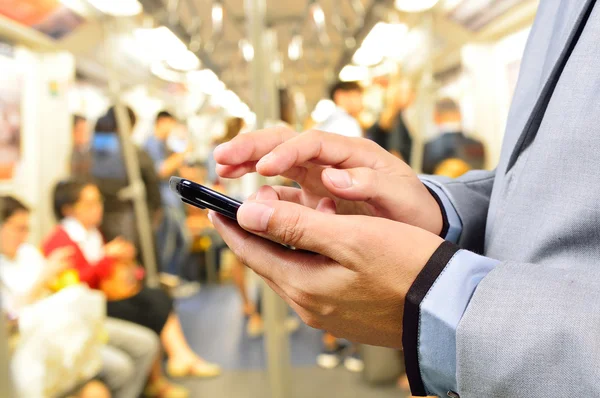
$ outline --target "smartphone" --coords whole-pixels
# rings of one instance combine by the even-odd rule
[[[169,182],[171,190],[175,192],[181,199],[185,203],[203,209],[210,209],[231,219],[237,221],[237,212],[242,202],[222,194],[209,188],[191,181],[178,177],[171,177]],[[312,254],[312,252],[297,249],[288,245],[282,244],[286,248]]]
[[[169,182],[171,190],[177,194],[184,203],[203,209],[210,209],[231,219],[237,221],[237,211],[243,203],[202,185],[196,183],[179,177],[171,177]]]

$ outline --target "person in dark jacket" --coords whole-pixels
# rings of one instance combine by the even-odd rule
[[[367,137],[377,143],[389,152],[401,158],[409,165],[411,161],[412,143],[411,134],[404,120],[403,113],[411,104],[414,98],[414,92],[411,82],[407,79],[402,79],[388,89],[385,108],[381,114],[379,120],[371,127],[367,131]]]
[[[139,253],[139,240],[135,215],[133,201],[123,197],[123,191],[130,183],[126,169],[114,108],[110,108],[106,114],[97,121],[94,133],[95,137],[91,146],[90,153],[92,164],[90,174],[97,182],[104,199],[104,218],[101,228],[104,238],[109,241],[119,236],[136,244]],[[157,221],[160,217],[162,202],[159,179],[154,168],[154,164],[148,153],[140,148],[136,148],[142,181],[145,187],[148,209],[151,216],[153,225],[157,225]],[[131,126],[135,126],[137,118],[131,109],[127,108]]]
[[[70,161],[70,166],[71,174],[75,177],[83,177],[88,176],[91,168],[90,143],[90,134],[88,121],[84,116],[78,115],[74,115],[73,118],[72,130],[73,148]]]
[[[425,174],[436,174],[436,169],[445,161],[449,159],[458,159],[463,161],[472,169],[483,169],[485,165],[485,152],[483,144],[479,141],[467,137],[462,133],[461,114],[460,109],[455,101],[449,98],[443,98],[436,103],[434,116],[440,135],[426,144],[424,150],[423,165],[422,169]]]

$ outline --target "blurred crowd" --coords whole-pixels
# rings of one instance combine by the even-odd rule
[[[9,325],[10,345],[16,389],[27,396],[61,396],[134,398],[139,396],[173,398],[190,396],[187,389],[169,380],[185,377],[212,377],[220,375],[221,367],[205,360],[188,345],[173,305],[173,299],[191,295],[198,291],[200,277],[193,251],[211,248],[219,252],[227,249],[215,234],[205,211],[184,204],[169,188],[169,177],[176,175],[195,181],[242,200],[244,195],[239,181],[223,180],[217,176],[215,160],[198,161],[192,141],[172,136],[184,126],[172,113],[161,111],[156,115],[152,133],[142,144],[134,147],[134,164],[126,154],[128,145],[134,145],[129,135],[137,123],[136,113],[125,107],[129,128],[124,132],[114,107],[92,126],[84,116],[74,115],[72,130],[73,150],[70,162],[71,177],[56,184],[51,200],[57,225],[39,248],[28,243],[30,207],[13,196],[0,196],[0,286],[4,316]],[[339,82],[331,87],[330,96],[336,107],[325,121],[309,124],[320,130],[352,137],[367,137],[410,164],[413,152],[413,136],[404,112],[413,104],[414,93],[410,80],[401,79],[387,88],[384,107],[374,124],[367,126],[360,120],[363,109],[363,88],[358,82]],[[435,105],[434,120],[439,134],[424,145],[422,168],[425,173],[456,177],[473,168],[482,168],[485,160],[483,144],[463,134],[460,107],[451,98],[440,98]],[[323,333],[322,352],[315,361],[323,368],[330,369],[342,364],[351,372],[362,372],[365,366],[359,346]],[[236,259],[231,259],[230,276],[240,292],[249,337],[260,337],[263,332],[260,295],[249,293],[246,267]],[[136,200],[144,202],[148,211],[147,224],[152,231],[153,253],[160,271],[160,288],[146,287],[140,232],[140,213],[136,208]],[[294,126],[292,103],[286,91],[280,91],[280,119],[266,122],[271,126]],[[213,148],[254,127],[248,125],[240,118],[228,119],[223,136],[211,144]],[[293,331],[299,327],[298,319],[291,315],[286,321],[286,330]],[[280,178],[276,183],[292,186],[294,182]],[[406,380],[398,381],[406,389]]]

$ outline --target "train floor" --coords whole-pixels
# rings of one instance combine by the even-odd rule
[[[221,364],[225,370],[223,376],[210,380],[183,380],[182,383],[190,389],[192,397],[231,398],[268,398],[269,394],[265,354],[263,348],[263,338],[251,339],[246,336],[244,319],[238,294],[232,285],[205,286],[195,296],[177,301],[177,308],[185,333],[193,349],[206,359]],[[404,398],[404,394],[395,386],[371,387],[363,381],[361,375],[351,373],[341,366],[333,370],[324,370],[317,367],[315,361],[320,345],[320,332],[302,324],[299,330],[290,336],[293,372],[292,383],[293,398],[327,398],[331,397],[366,398]]]

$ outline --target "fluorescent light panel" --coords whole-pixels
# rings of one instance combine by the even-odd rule
[[[104,14],[115,16],[131,16],[136,15],[142,12],[143,8],[141,4],[138,0],[88,0],[89,3]]]
[[[450,19],[462,25],[472,31],[479,31],[494,20],[504,14],[515,6],[526,1],[532,0],[461,0],[448,15]]]
[[[165,61],[169,67],[179,71],[190,71],[200,68],[200,62],[197,56],[192,52],[188,50],[186,45],[169,29],[164,26],[152,29],[136,29],[134,34],[141,47],[139,54],[144,57],[151,63]]]
[[[405,54],[405,38],[409,29],[405,24],[399,23],[389,23],[379,22],[371,30],[364,40],[361,46],[356,52],[353,58],[353,63],[363,66],[371,66],[380,63],[384,58],[392,58],[398,60]]]
[[[196,88],[205,94],[212,95],[225,91],[225,84],[221,82],[217,76],[213,71],[209,69],[204,70],[196,71],[188,73],[187,77],[188,83],[192,87]]]
[[[338,78],[342,81],[360,81],[367,80],[369,76],[369,70],[366,66],[346,65],[341,71]]]
[[[420,12],[425,11],[430,9],[438,3],[438,0],[395,0],[395,6],[398,10],[406,12]]]
[[[336,106],[334,102],[328,99],[323,99],[318,102],[314,110],[311,115],[314,122],[319,123],[323,122],[332,115],[336,108]]]

